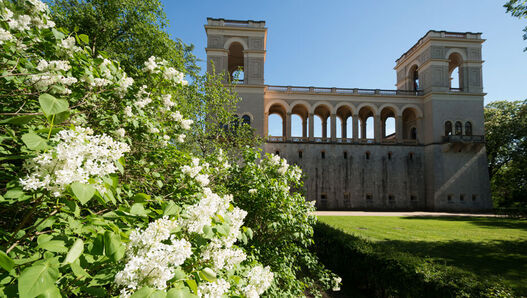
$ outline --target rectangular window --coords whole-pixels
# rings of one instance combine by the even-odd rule
[[[325,153],[323,150],[321,153],[321,158],[324,159],[325,159]]]
[[[300,158],[301,160],[303,156],[303,152],[302,151],[298,151],[299,160]]]
[[[320,204],[321,208],[327,208],[328,203],[327,199],[327,195],[325,194],[321,194],[320,200]]]
[[[348,155],[347,151],[344,151],[343,153],[344,159],[347,159]]]
[[[460,198],[459,196],[460,200],[460,201],[464,201],[465,195],[464,194],[460,194]]]
[[[372,195],[371,194],[367,194],[366,196],[366,200],[368,201],[372,201],[373,199]]]
[[[417,201],[417,196],[413,195],[411,195],[410,198],[411,201]]]
[[[395,200],[395,199],[394,195],[390,195],[389,194],[388,199],[390,202],[394,202]]]
[[[447,198],[448,202],[451,202],[452,201],[453,195],[448,195]]]
[[[472,196],[472,201],[476,201],[477,200],[477,196],[478,195],[474,194]]]

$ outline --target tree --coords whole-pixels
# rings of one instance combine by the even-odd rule
[[[496,205],[509,205],[513,202],[522,201],[527,203],[527,184],[526,186],[527,171],[527,100],[525,101],[498,101],[490,103],[485,107],[485,119],[486,141],[489,169],[489,176],[491,181],[493,198]]]
[[[71,32],[77,32],[85,34],[90,37],[90,47],[93,55],[97,56],[102,51],[107,52],[110,58],[118,60],[126,72],[132,76],[140,74],[137,71],[149,57],[155,56],[165,60],[178,69],[185,69],[192,75],[197,75],[198,68],[195,64],[195,58],[191,53],[193,46],[185,45],[181,40],[173,40],[166,31],[168,21],[159,0],[52,0],[50,7],[54,20],[58,27],[66,28]]]
[[[527,18],[527,1],[525,0],[510,0],[503,6],[507,9],[506,11],[507,13],[511,13],[512,16],[517,17],[521,19],[523,18]],[[527,26],[522,30],[525,32],[523,36],[524,40],[527,40]],[[523,50],[527,52],[527,47]]]

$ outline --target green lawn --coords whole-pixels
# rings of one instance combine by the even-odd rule
[[[521,220],[497,218],[465,217],[394,217],[380,216],[376,217],[334,216],[319,216],[320,221],[341,229],[350,234],[361,236],[376,242],[383,249],[395,250],[410,253],[417,256],[431,258],[435,261],[460,268],[475,273],[484,279],[489,278],[500,278],[506,283],[522,295],[527,295],[527,220]]]

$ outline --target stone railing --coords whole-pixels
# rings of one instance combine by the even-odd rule
[[[413,91],[409,90],[395,90],[373,89],[347,88],[340,88],[318,87],[296,86],[288,86],[270,85],[266,86],[267,91],[277,92],[292,93],[303,93],[326,94],[338,94],[361,95],[368,95],[391,96],[420,96],[424,94],[422,90]]]
[[[483,135],[452,135],[448,136],[444,136],[443,139],[444,142],[453,143],[484,143],[485,139]]]
[[[394,144],[413,145],[418,145],[417,140],[413,139],[406,139],[399,142],[395,139],[382,139],[379,143],[374,139],[364,139],[342,138],[337,138],[334,140],[328,137],[325,138],[321,137],[315,137],[311,139],[307,137],[291,137],[288,139],[282,136],[269,136],[266,142],[273,143],[317,143],[321,144],[325,143],[342,144],[385,144],[390,145]]]

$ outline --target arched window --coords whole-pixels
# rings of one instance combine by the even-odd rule
[[[445,136],[449,136],[452,135],[452,122],[448,121],[445,124]]]
[[[465,124],[465,135],[470,136],[472,135],[472,126],[471,122],[468,122],[468,120]]]
[[[448,58],[449,62],[450,85],[450,89],[455,91],[459,91],[463,89],[463,75],[461,65],[462,67],[463,60],[460,54],[456,53],[451,53]]]
[[[243,115],[242,118],[242,124],[245,124],[250,126],[251,122],[251,119],[249,115]]]
[[[411,67],[409,74],[410,79],[411,83],[410,89],[413,91],[416,91],[421,89],[420,86],[418,69],[417,65],[415,65]]]
[[[462,123],[460,121],[456,121],[455,126],[455,135],[462,135]]]
[[[230,46],[228,51],[228,70],[230,77],[230,81],[236,81],[239,83],[244,83],[244,57],[243,53],[244,49],[242,45],[237,42],[233,42]]]

